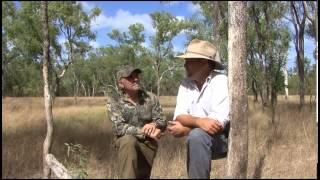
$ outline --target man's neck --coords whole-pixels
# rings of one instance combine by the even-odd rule
[[[128,91],[126,92],[128,96],[128,100],[134,105],[138,104],[139,102],[139,91]]]
[[[201,71],[201,72],[194,80],[199,90],[200,92],[201,90],[203,85],[207,78],[210,74],[212,72],[209,70],[205,70],[207,71]]]

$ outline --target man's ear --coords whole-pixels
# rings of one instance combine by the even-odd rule
[[[119,80],[118,83],[119,88],[122,89],[124,88],[124,86],[121,80]]]

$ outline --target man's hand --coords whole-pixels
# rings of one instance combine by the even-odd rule
[[[221,131],[222,129],[222,127],[220,123],[216,120],[214,120],[206,118],[198,118],[196,122],[198,127],[202,129],[208,133],[208,134],[213,135]]]
[[[155,140],[159,140],[162,136],[163,135],[160,129],[156,128],[153,134],[152,132],[149,136],[150,137]]]
[[[142,131],[145,135],[149,136],[154,133],[155,133],[156,127],[155,123],[148,123],[147,125],[146,123],[142,129]]]
[[[176,137],[181,137],[187,135],[190,131],[191,129],[182,125],[180,122],[176,121],[169,121],[168,131],[171,132],[169,133]]]

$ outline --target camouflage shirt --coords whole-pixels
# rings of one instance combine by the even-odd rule
[[[163,114],[161,106],[157,97],[153,94],[140,89],[139,94],[139,102],[136,106],[129,102],[127,95],[120,95],[117,99],[115,96],[111,97],[107,100],[107,113],[108,119],[112,120],[112,123],[114,134],[118,137],[125,135],[131,135],[135,136],[140,139],[145,139],[145,135],[140,131],[145,124],[153,122],[155,123],[157,128],[161,129],[161,131],[164,131],[167,125],[167,123]]]

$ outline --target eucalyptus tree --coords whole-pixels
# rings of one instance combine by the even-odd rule
[[[275,74],[274,68],[279,69],[278,65],[281,65],[280,69],[285,66],[287,57],[288,43],[288,29],[282,18],[284,13],[286,12],[286,5],[282,2],[248,2],[248,22],[247,31],[248,39],[247,43],[248,49],[249,72],[248,76],[251,80],[260,95],[262,104],[265,106],[269,105],[269,99],[271,92],[275,93],[275,84],[281,83],[272,79],[273,78],[278,78],[283,75],[282,70],[280,74]]]
[[[50,3],[49,10],[52,14],[52,22],[54,26],[59,28],[59,34],[61,39],[65,40],[64,44],[59,46],[55,48],[56,62],[56,67],[61,67],[55,71],[55,75],[56,85],[55,92],[57,92],[59,85],[60,80],[64,75],[65,71],[68,69],[69,65],[75,61],[75,56],[78,55],[85,56],[88,51],[91,50],[91,46],[89,44],[90,41],[95,40],[95,34],[91,30],[91,23],[102,11],[98,8],[93,8],[89,14],[88,14],[82,10],[81,4],[73,1],[69,2],[66,1],[62,2],[54,2]],[[63,64],[63,66],[60,65]]]
[[[294,38],[295,50],[297,54],[296,59],[298,70],[299,77],[300,81],[299,86],[300,104],[299,106],[301,111],[303,109],[304,105],[305,85],[304,64],[305,66],[304,53],[304,36],[306,25],[306,21],[307,17],[306,13],[306,9],[305,9],[302,1],[299,2],[290,2],[290,8],[291,18],[288,18],[292,23],[294,27],[295,32],[294,34]]]
[[[318,1],[303,1],[303,6],[306,16],[310,23],[307,26],[306,33],[310,36],[314,38],[316,47],[315,50],[315,60],[318,60]]]
[[[187,29],[189,25],[182,21],[178,20],[177,18],[166,12],[155,12],[150,15],[152,19],[152,25],[156,32],[154,36],[151,36],[151,51],[152,63],[153,69],[156,75],[157,83],[157,95],[160,96],[161,82],[163,78],[167,73],[175,70],[179,65],[174,59],[173,45],[172,42],[173,38],[177,36],[183,29]]]
[[[139,60],[145,49],[142,45],[145,41],[145,34],[143,34],[144,28],[143,24],[139,23],[134,23],[136,24],[131,24],[128,28],[128,32],[121,32],[121,31],[117,29],[113,29],[108,35],[112,40],[116,41],[117,45],[115,46],[124,56],[122,57],[124,62],[125,63],[129,63],[135,66],[139,66],[140,63]]]
[[[5,76],[10,75],[7,73],[7,67],[6,69],[7,64],[11,63],[16,57],[17,55],[16,51],[12,48],[12,40],[14,36],[14,32],[13,23],[15,18],[16,20],[16,9],[14,5],[14,2],[6,1],[2,1],[2,96],[5,96],[7,88],[8,87],[5,87],[6,83],[5,82]]]

